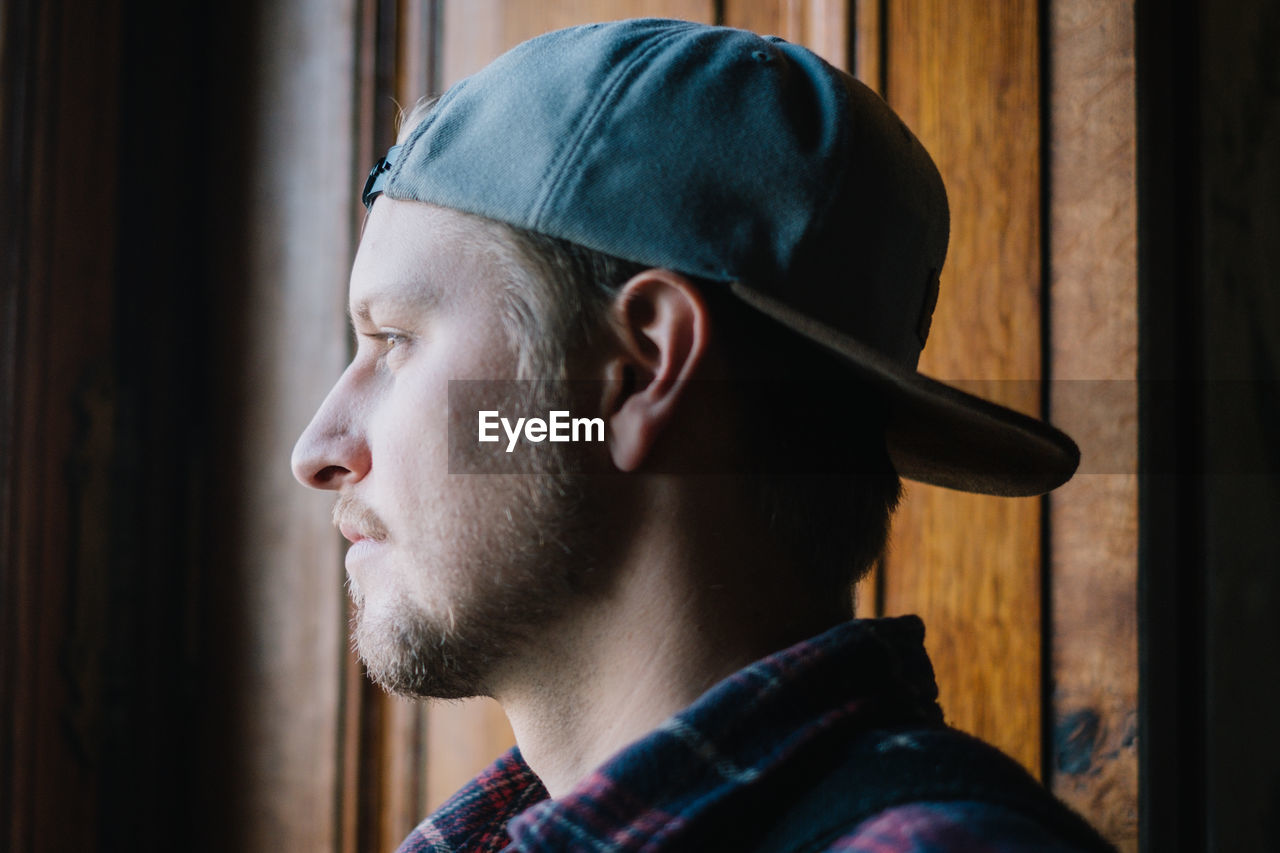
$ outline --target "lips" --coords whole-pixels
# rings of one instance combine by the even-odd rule
[[[341,533],[350,543],[355,544],[369,538],[357,528],[344,522],[339,525],[339,529]]]
[[[333,521],[343,536],[354,545],[360,542],[384,542],[387,538],[387,528],[373,511],[348,494],[343,494],[336,500],[333,512]]]

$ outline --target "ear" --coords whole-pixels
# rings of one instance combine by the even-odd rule
[[[637,471],[648,457],[659,435],[670,422],[697,369],[705,359],[709,343],[710,320],[706,303],[696,287],[684,276],[667,270],[651,269],[635,276],[623,286],[613,305],[613,323],[620,346],[605,366],[605,406],[610,430],[610,452],[614,465],[621,471]]]

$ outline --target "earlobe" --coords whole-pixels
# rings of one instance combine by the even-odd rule
[[[606,390],[604,404],[609,430],[609,449],[614,466],[621,471],[637,471],[652,459],[657,440],[664,434],[705,357],[709,339],[709,316],[704,298],[687,278],[669,271],[653,269],[637,275],[623,287],[614,303],[614,324],[620,347],[606,367]]]
[[[608,427],[608,450],[613,464],[617,470],[625,472],[636,471],[640,466],[653,437],[645,430],[643,403],[638,394],[648,382],[641,376],[635,351],[625,336],[619,342],[624,346],[605,366],[604,392],[600,410],[604,413]]]

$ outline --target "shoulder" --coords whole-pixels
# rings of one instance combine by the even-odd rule
[[[999,853],[1018,851],[1114,851],[1085,821],[1058,800],[1013,759],[977,739],[949,728],[873,731],[853,740],[789,806],[770,837],[775,843],[765,849],[868,851],[967,851]]]
[[[1022,853],[1026,851],[1043,851],[1047,853],[1066,853],[1080,849],[1067,845],[1036,821],[1017,812],[991,803],[975,801],[913,803],[889,809],[869,819],[829,843],[824,850],[848,853],[907,853],[911,851],[945,851],[949,853]]]

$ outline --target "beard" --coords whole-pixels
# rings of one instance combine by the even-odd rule
[[[468,484],[484,490],[483,511],[451,506],[449,530],[437,530],[432,539],[449,545],[448,565],[441,556],[422,555],[412,570],[429,571],[440,581],[429,603],[404,593],[380,589],[376,606],[369,602],[356,580],[348,575],[348,589],[354,606],[351,627],[352,644],[372,680],[389,692],[413,698],[457,699],[492,695],[491,679],[495,671],[532,644],[533,639],[583,594],[594,563],[586,475],[572,469],[568,448],[543,444],[522,473],[493,476],[478,475]],[[363,529],[385,534],[386,529],[378,518],[344,495],[335,507],[334,516],[358,521]]]

